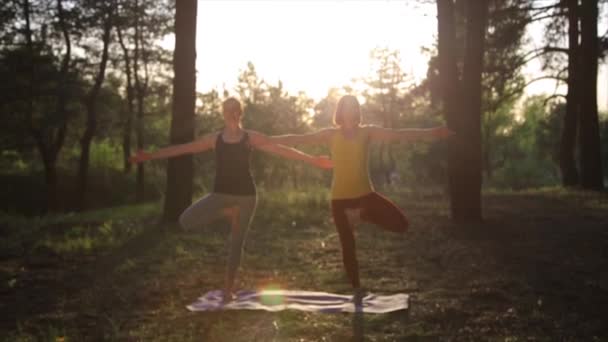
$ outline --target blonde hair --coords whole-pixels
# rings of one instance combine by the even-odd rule
[[[352,95],[346,95],[341,97],[337,104],[336,110],[334,114],[333,121],[335,125],[339,126],[343,125],[344,121],[344,114],[346,110],[350,110],[356,116],[355,119],[357,125],[361,124],[361,114],[360,105],[356,97]]]

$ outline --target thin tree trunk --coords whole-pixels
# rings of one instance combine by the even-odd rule
[[[26,46],[29,52],[29,64],[30,70],[28,92],[28,106],[26,114],[27,125],[36,145],[44,165],[45,175],[45,181],[47,189],[46,204],[48,211],[57,211],[61,207],[58,200],[57,183],[57,168],[56,163],[67,134],[67,123],[68,119],[67,110],[68,93],[66,88],[71,57],[71,42],[65,18],[62,0],[56,0],[58,23],[64,39],[66,50],[63,56],[59,73],[59,79],[56,96],[56,106],[53,114],[58,120],[57,124],[47,126],[43,125],[36,125],[33,118],[34,108],[32,97],[35,77],[34,50],[31,27],[31,9],[29,0],[23,0],[23,7],[25,22],[25,32]]]
[[[195,43],[196,35],[197,0],[184,0],[176,2],[175,27],[174,73],[173,94],[173,110],[170,137],[170,144],[188,143],[194,139],[195,87],[196,75],[195,63],[196,57]],[[167,222],[176,222],[180,214],[190,203],[192,199],[193,183],[193,159],[191,155],[169,159],[167,170],[167,183],[164,207],[163,220]]]
[[[485,127],[482,131],[484,139],[482,141],[483,168],[485,170],[486,180],[488,181],[492,179],[493,175],[493,168],[491,155],[492,149],[491,134],[490,129],[492,117],[491,118],[492,112],[488,110],[485,114],[486,123]]]
[[[123,148],[123,155],[124,169],[125,173],[129,173],[132,168],[129,158],[131,155],[131,139],[133,127],[134,106],[134,102],[131,59],[130,58],[129,52],[124,42],[121,25],[115,25],[119,43],[123,52],[123,57],[125,65],[125,72],[127,80],[127,115],[123,132],[123,140],[122,144]]]
[[[598,0],[583,0],[581,8],[581,53],[580,92],[579,139],[581,174],[581,184],[585,189],[599,190],[603,189],[603,178],[597,102],[597,81],[599,50],[598,27]]]
[[[42,158],[43,160],[45,177],[46,191],[47,210],[52,211],[57,211],[61,209],[62,205],[59,204],[59,200],[57,194],[58,185],[57,184],[57,179],[56,160],[53,160],[48,151]]]
[[[140,29],[138,17],[137,16],[135,23],[135,38],[134,63],[134,74],[136,93],[137,110],[136,133],[136,142],[138,150],[143,150],[144,146],[143,135],[144,126],[143,124],[145,91],[139,75],[140,48],[142,45]],[[137,163],[136,184],[136,202],[140,203],[144,201],[145,196],[144,163]],[[139,2],[136,0],[135,5],[139,14]]]
[[[31,133],[35,140],[45,168],[45,180],[47,188],[47,210],[52,211],[57,211],[61,207],[58,200],[56,163],[61,149],[64,143],[67,132],[67,120],[68,122],[67,108],[68,96],[67,87],[69,67],[71,59],[71,42],[65,18],[62,0],[57,0],[56,5],[58,13],[58,21],[63,37],[66,48],[60,67],[56,99],[56,107],[53,114],[58,118],[59,123],[50,127],[35,128],[32,117],[33,112],[30,111],[28,120]],[[31,36],[31,30],[29,27],[29,2],[25,1],[24,5],[27,12],[27,38],[29,46],[33,54]],[[33,71],[34,65],[31,65],[33,76]]]
[[[103,46],[101,59],[95,81],[87,97],[86,102],[87,117],[85,130],[80,140],[81,150],[78,177],[79,185],[77,206],[79,211],[87,208],[87,199],[86,197],[88,185],[88,174],[90,159],[90,147],[96,131],[97,123],[97,99],[105,78],[105,74],[108,58],[108,53],[110,42],[110,37],[112,25],[112,19],[111,14],[107,13],[104,20],[104,29],[102,38]]]

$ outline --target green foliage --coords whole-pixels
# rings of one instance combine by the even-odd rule
[[[26,215],[39,215],[45,213],[45,202],[46,188],[42,171],[38,168],[24,172],[0,172],[0,183],[4,184],[3,190],[0,194],[0,203],[2,203],[2,211]],[[121,170],[104,167],[91,169],[91,194],[90,199],[92,209],[122,205],[134,202],[135,174],[126,174]],[[77,180],[75,168],[58,168],[59,179],[58,188],[62,196],[59,200],[62,207],[69,211],[78,206],[74,200],[76,191]],[[163,184],[165,175],[162,169],[150,167],[149,175],[146,179],[146,200],[151,201],[157,200],[161,195],[160,189],[164,189]]]
[[[252,129],[267,134],[302,133],[312,130],[309,124],[311,120],[310,115],[313,105],[313,101],[301,93],[297,95],[291,95],[286,92],[280,81],[276,86],[268,84],[259,78],[253,64],[249,63],[239,76],[239,83],[236,89],[241,99],[244,99],[244,113],[243,124],[246,129]],[[307,184],[323,182],[326,178],[322,171],[303,163],[290,161],[257,151],[253,157],[252,166],[254,175],[259,185],[275,188],[288,184],[297,187]],[[316,151],[312,149],[306,151]]]
[[[0,39],[11,44],[3,45],[0,52],[0,78],[16,80],[0,85],[0,113],[4,119],[0,131],[0,165],[5,175],[0,177],[7,190],[0,199],[8,211],[37,214],[44,205],[37,199],[44,188],[41,159],[25,118],[27,106],[33,104],[33,125],[40,128],[55,127],[66,119],[70,120],[64,148],[57,161],[60,177],[61,201],[70,202],[85,120],[82,102],[99,58],[100,3],[65,0],[66,16],[74,52],[66,88],[70,94],[66,113],[56,113],[56,96],[63,43],[57,22],[54,3],[32,0],[34,55],[24,48],[23,14],[21,1],[0,5],[0,32]],[[370,51],[370,73],[345,86],[329,89],[325,98],[315,102],[303,93],[289,94],[280,83],[270,85],[257,72],[253,63],[248,63],[238,76],[236,89],[197,94],[195,131],[196,137],[222,128],[221,101],[234,94],[242,100],[245,109],[244,126],[268,134],[303,133],[330,126],[338,97],[346,93],[354,93],[362,99],[365,122],[390,127],[428,127],[442,124],[443,120],[433,101],[437,94],[437,59],[431,57],[427,79],[417,86],[402,69],[400,53],[383,47]],[[125,132],[128,110],[125,51],[119,46],[116,30],[120,29],[133,72],[136,40],[139,44],[137,73],[144,96],[144,149],[153,150],[167,145],[172,107],[171,54],[154,43],[173,31],[173,1],[121,1],[116,1],[115,24],[108,74],[98,101],[98,125],[91,149],[92,198],[96,201],[94,207],[127,203],[134,197],[134,174],[122,174],[124,139],[130,136],[134,146],[135,132]],[[550,185],[556,181],[556,149],[561,122],[561,108],[555,107],[545,113],[540,101],[524,104],[520,119],[518,102],[523,83],[521,68],[525,28],[531,13],[509,9],[527,4],[525,0],[491,1],[484,78],[484,114],[482,121],[484,166],[487,187],[515,187]],[[370,167],[373,180],[379,188],[422,189],[431,186],[445,187],[447,145],[443,142],[430,144],[379,145],[372,147]],[[261,191],[284,189],[304,189],[329,186],[331,174],[303,163],[290,161],[257,151],[253,160],[253,171]],[[208,192],[211,186],[215,170],[212,152],[195,155],[195,192]],[[146,164],[146,180],[150,199],[157,199],[164,190],[166,160]],[[463,2],[457,2],[457,40],[463,42]],[[303,150],[312,154],[328,154],[326,147],[306,146]],[[30,62],[35,65],[34,80],[28,73]],[[456,44],[460,55],[464,44]],[[601,133],[605,147],[607,134]]]
[[[559,128],[563,114],[563,106],[559,105],[548,110],[543,96],[535,96],[525,100],[521,106],[520,114],[514,117],[510,123],[501,128],[499,143],[493,146],[493,152],[491,156],[493,165],[497,165],[491,178],[486,179],[489,186],[519,189],[559,184],[558,161],[557,156],[559,137]]]

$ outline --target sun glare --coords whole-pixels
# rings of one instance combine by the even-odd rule
[[[259,291],[261,294],[260,300],[262,304],[267,305],[281,305],[284,301],[284,297],[282,293],[282,288],[280,285],[274,283],[268,284],[260,287]]]
[[[231,90],[236,83],[239,71],[245,68],[248,61],[253,62],[260,77],[273,84],[281,80],[285,88],[292,94],[302,90],[312,97],[318,99],[326,95],[329,88],[347,85],[352,79],[368,76],[370,69],[369,51],[377,47],[400,50],[403,70],[417,81],[425,76],[428,57],[421,51],[421,47],[432,47],[436,28],[436,21],[432,6],[415,5],[405,1],[200,1],[198,12],[197,51],[197,87],[200,92],[215,88]]]

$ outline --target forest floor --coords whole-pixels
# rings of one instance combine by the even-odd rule
[[[224,223],[212,224],[198,233],[181,233],[157,223],[160,210],[158,204],[143,205],[33,219],[0,214],[0,340],[13,341],[331,341],[461,341],[482,340],[509,341],[608,341],[608,195],[553,189],[484,194],[484,222],[476,225],[455,225],[448,219],[449,207],[444,193],[393,192],[389,194],[406,212],[411,221],[411,230],[404,238],[365,224],[357,228],[358,254],[363,285],[376,294],[409,293],[410,310],[387,314],[335,314],[286,311],[275,313],[256,311],[192,313],[184,307],[206,291],[222,287],[228,226]],[[260,288],[271,285],[289,289],[350,293],[342,267],[338,238],[330,219],[326,192],[261,193],[257,216],[249,233],[238,288]]]

